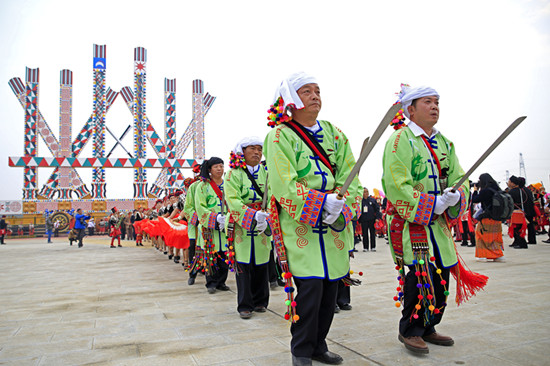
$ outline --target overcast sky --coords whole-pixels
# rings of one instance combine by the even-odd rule
[[[519,116],[526,115],[527,119],[472,176],[475,182],[481,173],[488,172],[504,187],[505,173],[519,175],[519,154],[523,153],[528,183],[541,181],[549,188],[550,160],[550,125],[547,111],[550,103],[550,2],[541,0],[449,1],[247,1],[104,1],[84,2],[76,1],[0,0],[0,41],[3,47],[0,68],[1,127],[0,142],[0,199],[22,199],[23,168],[8,168],[8,156],[21,156],[23,152],[24,111],[7,84],[12,77],[25,78],[25,67],[40,68],[39,108],[55,134],[59,131],[59,71],[65,69],[73,70],[73,139],[92,112],[92,61],[94,44],[107,46],[107,86],[117,91],[126,86],[133,87],[133,48],[139,46],[147,48],[147,116],[164,140],[164,77],[177,79],[177,134],[180,138],[192,117],[191,80],[201,78],[206,90],[217,98],[205,121],[207,157],[219,156],[227,162],[230,150],[240,138],[249,135],[265,136],[269,129],[266,125],[266,113],[279,81],[295,71],[305,71],[318,77],[324,105],[319,118],[331,121],[346,133],[357,157],[363,139],[372,133],[388,108],[394,103],[401,83],[433,86],[441,96],[438,129],[455,143],[462,167],[467,170],[508,125]],[[381,188],[383,146],[391,131],[390,126],[360,172],[361,182],[369,188]],[[117,171],[109,169],[107,173],[107,198],[132,198],[133,169]],[[119,137],[133,119],[120,95],[106,117],[107,126]],[[48,178],[52,169],[39,169],[39,190]],[[91,169],[79,169],[89,189],[91,185]],[[38,156],[51,156],[44,143],[40,140]],[[149,169],[147,173],[150,186],[160,171]],[[92,157],[92,141],[79,157]],[[132,138],[130,134],[124,139],[125,148],[132,150]],[[112,156],[127,157],[123,149],[117,148]],[[106,152],[114,145],[114,140],[107,135]],[[156,157],[151,147],[147,145],[147,157]],[[184,157],[193,158],[190,148]]]

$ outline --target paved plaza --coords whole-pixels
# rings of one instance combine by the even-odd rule
[[[291,365],[289,323],[283,319],[285,295],[282,287],[272,291],[267,313],[257,313],[249,320],[240,319],[236,310],[236,287],[233,273],[227,281],[232,291],[207,294],[203,275],[198,277],[195,285],[187,286],[187,272],[150,246],[138,247],[127,241],[122,248],[110,249],[106,237],[85,237],[85,247],[69,246],[66,238],[55,238],[54,244],[46,244],[44,238],[11,240],[0,247],[0,365],[286,365]],[[524,250],[509,249],[510,239],[505,239],[505,263],[475,262],[473,248],[459,246],[459,251],[472,270],[488,275],[490,279],[486,289],[458,308],[452,300],[437,331],[455,338],[454,347],[431,346],[429,355],[417,356],[407,351],[397,339],[397,327],[400,311],[395,308],[393,298],[397,282],[388,247],[383,239],[378,239],[376,252],[358,252],[352,262],[352,270],[364,272],[361,286],[352,288],[352,310],[336,314],[328,337],[329,349],[343,356],[345,365],[499,365],[550,365],[550,278],[550,245],[542,244],[543,236],[537,236],[539,243]],[[451,279],[451,293],[453,298],[455,282]]]

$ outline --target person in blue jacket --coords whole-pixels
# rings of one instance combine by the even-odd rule
[[[74,228],[77,232],[78,248],[82,247],[83,245],[82,241],[84,236],[85,236],[85,231],[87,227],[87,223],[86,221],[90,219],[90,216],[85,215],[82,213],[82,209],[78,208],[76,212],[75,219],[75,224]]]

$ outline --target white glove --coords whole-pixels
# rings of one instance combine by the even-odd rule
[[[255,215],[255,219],[259,225],[259,223],[261,223],[266,222],[266,221],[270,216],[270,214],[266,212],[262,211],[257,211]]]
[[[446,188],[444,191],[444,192],[443,196],[447,196],[447,198],[446,198],[449,204],[449,207],[455,206],[460,200],[460,193],[457,191],[452,192],[452,188]]]
[[[222,214],[218,214],[216,218],[218,224],[221,231],[225,226],[225,215]]]
[[[263,221],[261,222],[257,222],[255,229],[260,234],[262,233],[267,229],[268,225],[267,221]]]
[[[326,196],[325,203],[323,209],[322,215],[323,219],[323,223],[329,225],[335,222],[339,216],[343,209],[343,207],[345,202],[342,198],[341,200],[337,198],[337,194],[331,193]]]
[[[447,188],[442,195],[437,197],[436,202],[434,209],[434,214],[441,215],[447,208],[455,205],[459,202],[460,198],[460,193],[451,191],[451,188]]]

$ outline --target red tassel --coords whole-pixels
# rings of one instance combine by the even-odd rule
[[[487,276],[471,271],[466,265],[457,251],[458,264],[451,268],[451,272],[457,283],[456,296],[455,300],[458,306],[472,297],[480,290],[484,289],[485,285],[487,284],[488,278]]]

